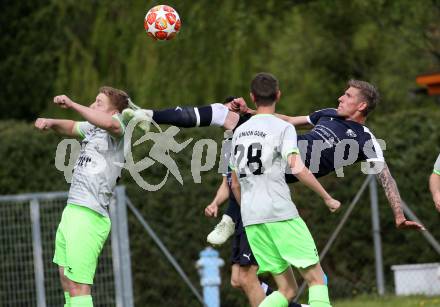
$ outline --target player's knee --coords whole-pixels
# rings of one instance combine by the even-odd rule
[[[87,284],[78,283],[70,280],[68,282],[68,287],[70,295],[72,296],[89,295],[90,293],[90,286]]]
[[[245,271],[241,271],[239,277],[239,282],[241,286],[241,288],[252,288],[255,286],[260,286],[260,282],[255,272],[251,270],[243,270]]]

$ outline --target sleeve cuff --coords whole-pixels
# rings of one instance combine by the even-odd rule
[[[294,148],[289,150],[288,149],[285,153],[284,152],[282,156],[284,160],[288,160],[287,159],[290,154],[299,154],[299,150],[298,148]]]
[[[314,125],[311,120],[310,117],[311,116],[307,116],[306,118],[309,124],[313,125],[314,127]]]
[[[433,172],[435,174],[440,175],[440,170],[438,170],[434,169]]]
[[[78,135],[79,137],[80,135],[81,139],[84,139],[85,138],[85,134],[83,132],[80,128],[80,126],[78,122],[75,122],[75,126],[74,128]]]

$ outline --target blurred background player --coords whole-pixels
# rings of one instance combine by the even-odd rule
[[[337,109],[323,109],[306,116],[297,116],[293,117],[279,114],[277,116],[297,127],[314,127],[308,132],[298,136],[299,149],[305,165],[310,169],[317,178],[321,177],[333,172],[339,168],[363,161],[370,162],[368,168],[377,170],[376,175],[383,188],[393,212],[396,227],[400,229],[423,229],[422,225],[406,219],[402,211],[400,194],[396,183],[384,159],[382,150],[373,134],[365,125],[367,117],[375,108],[379,100],[379,94],[376,88],[368,82],[356,80],[350,80],[345,91],[338,99],[339,104]],[[229,218],[222,218],[219,224],[208,236],[208,242],[215,245],[220,245],[229,237],[234,226]],[[338,144],[343,144],[356,142],[355,156],[350,160],[343,160],[344,150],[338,152]],[[248,108],[243,98],[234,99],[232,104],[234,109],[238,108],[249,117],[249,113],[254,115],[255,111]],[[295,182],[297,178],[288,174],[286,178],[287,182]]]
[[[434,168],[429,180],[429,185],[435,206],[438,212],[440,212],[440,153],[435,163]]]
[[[260,281],[257,276],[258,266],[249,244],[243,225],[241,217],[240,208],[231,190],[231,171],[229,167],[226,173],[224,173],[222,182],[217,191],[214,199],[205,209],[205,215],[209,217],[217,217],[219,206],[228,199],[228,206],[229,214],[223,217],[233,219],[232,225],[235,225],[231,254],[231,285],[235,288],[241,289],[246,294],[251,306],[256,306],[264,299],[266,295],[270,295],[273,291],[268,285]],[[229,158],[230,144],[232,137],[232,131],[228,130],[225,133],[225,140],[222,147],[222,157]],[[290,302],[288,307],[294,307],[309,306]]]
[[[309,304],[313,307],[331,306],[324,274],[319,263],[319,256],[313,239],[305,223],[300,217],[291,197],[290,191],[285,179],[285,171],[288,164],[293,173],[301,182],[314,191],[321,197],[332,212],[339,208],[340,203],[331,197],[302,162],[297,145],[297,139],[295,127],[274,116],[275,107],[280,98],[281,93],[278,86],[278,81],[273,75],[266,73],[258,73],[251,83],[251,98],[257,107],[256,115],[235,130],[231,146],[232,190],[236,199],[241,206],[241,214],[248,240],[259,266],[258,273],[270,272],[279,288],[264,299],[258,306],[267,307],[286,307],[296,294],[297,285],[290,265],[297,267],[309,287]]]
[[[38,118],[35,123],[36,128],[43,131],[51,129],[60,134],[81,139],[81,150],[75,166],[66,206],[56,233],[54,263],[58,264],[60,278],[65,297],[65,307],[89,307],[93,306],[91,290],[99,256],[110,231],[111,222],[107,213],[117,179],[121,173],[121,166],[124,162],[123,142],[124,126],[121,121],[120,112],[127,107],[129,98],[125,92],[109,87],[101,87],[94,103],[87,107],[74,102],[68,97],[64,95],[54,97],[54,103],[63,108],[71,109],[79,113],[87,121],[81,122],[60,119]]]

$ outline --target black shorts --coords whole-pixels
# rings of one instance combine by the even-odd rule
[[[242,226],[236,228],[233,238],[232,248],[231,263],[234,264],[238,264],[242,266],[258,265],[250,247],[246,234],[245,230]]]

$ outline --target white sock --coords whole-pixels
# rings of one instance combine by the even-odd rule
[[[210,126],[223,126],[224,124],[229,111],[227,107],[220,103],[214,103],[216,104],[211,104],[212,112],[212,118]]]

